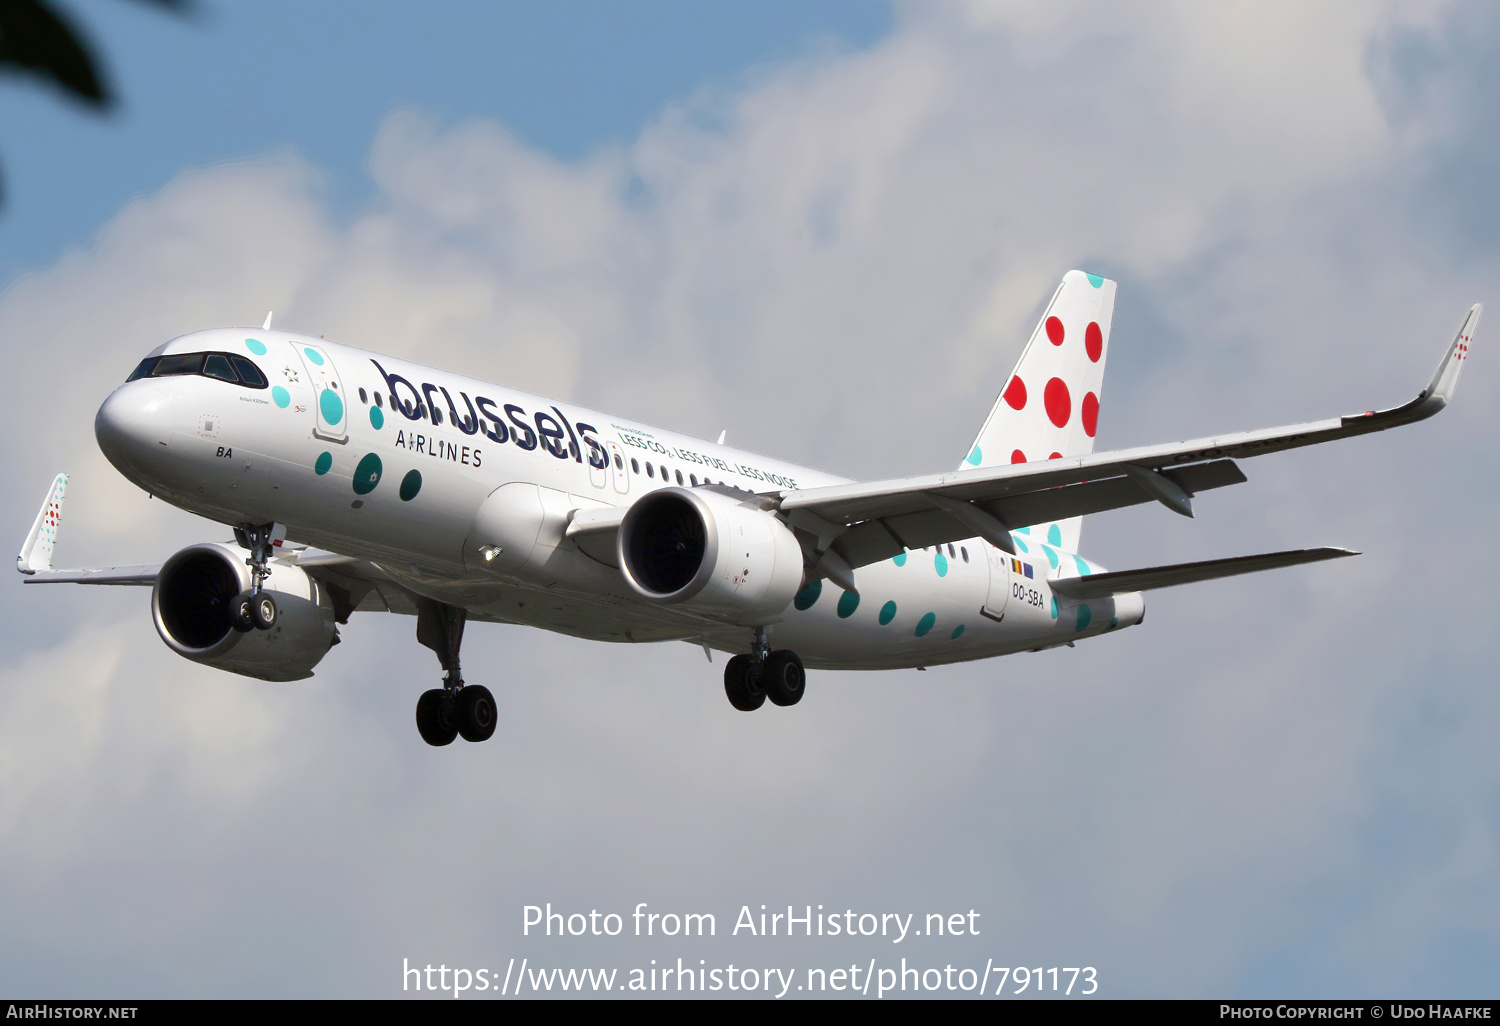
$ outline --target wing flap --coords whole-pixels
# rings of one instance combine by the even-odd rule
[[[1106,597],[1113,594],[1142,591],[1203,581],[1319,561],[1358,555],[1355,551],[1333,547],[1320,547],[1163,566],[1069,578],[1051,582],[1052,591],[1065,597],[1082,600]]]
[[[840,535],[833,546],[854,569],[900,554],[905,549],[957,541],[976,536],[974,527],[950,513],[936,508],[927,508],[859,522]],[[1128,477],[1092,481],[975,504],[1008,526],[1017,527],[1154,501],[1154,497]],[[1190,495],[1247,480],[1232,460],[1218,460],[1162,472]]]

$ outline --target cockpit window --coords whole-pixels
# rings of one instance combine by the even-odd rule
[[[214,353],[208,355],[204,363],[203,372],[206,376],[232,382],[237,382],[237,375],[227,356],[222,354]]]
[[[201,373],[203,361],[206,354],[182,354],[159,357],[155,367],[150,373],[154,377]]]
[[[186,375],[201,375],[255,389],[268,388],[268,381],[256,365],[245,357],[226,353],[177,354],[146,358],[126,380],[133,381],[141,378]]]
[[[268,387],[268,381],[256,365],[247,358],[235,355],[230,358],[233,365],[238,374],[240,382],[251,388],[263,389]]]

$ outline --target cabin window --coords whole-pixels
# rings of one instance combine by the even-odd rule
[[[622,459],[619,455],[614,455],[614,462],[616,469],[623,470],[624,467]]]
[[[631,464],[632,472],[638,475],[641,470],[638,460],[635,458],[631,458]]]
[[[969,563],[969,555],[967,551],[966,547],[960,546],[960,551],[962,559],[965,563]]]
[[[698,487],[698,480],[695,474],[690,474],[689,478],[693,487]]]
[[[677,484],[680,486],[684,485],[684,479],[681,473],[680,469],[675,471],[675,476]]]
[[[366,391],[363,387],[359,387],[358,392],[359,397],[362,404],[368,404],[369,400]]]
[[[655,477],[654,469],[652,463],[648,461],[645,465],[646,473],[649,479]]]
[[[383,407],[382,395],[376,391],[373,396],[374,402],[377,408]]]
[[[952,558],[956,557],[955,546],[951,543],[947,543],[947,549],[949,557]]]

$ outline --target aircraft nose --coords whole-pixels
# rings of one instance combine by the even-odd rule
[[[100,407],[95,420],[96,440],[105,456],[123,472],[126,468],[123,464],[138,467],[164,451],[169,443],[173,420],[170,396],[158,386],[148,381],[126,383],[113,392]]]

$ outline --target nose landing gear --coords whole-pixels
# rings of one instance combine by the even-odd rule
[[[252,629],[269,630],[276,625],[278,610],[274,597],[263,589],[265,580],[270,576],[269,562],[273,553],[275,524],[252,525],[247,524],[235,529],[236,541],[251,551],[246,563],[251,569],[252,585],[251,589],[239,595],[230,603],[230,624],[236,631],[247,632]]]
[[[806,674],[799,657],[791,650],[770,651],[767,627],[756,628],[753,652],[732,657],[726,665],[724,677],[726,694],[733,708],[747,712],[757,710],[769,697],[773,704],[784,707],[798,704],[805,691]]]
[[[419,732],[428,745],[443,746],[452,743],[458,735],[471,742],[482,742],[493,735],[498,719],[496,704],[490,691],[482,685],[464,685],[460,669],[459,654],[466,618],[466,609],[423,598],[418,600],[417,639],[436,653],[445,672],[442,687],[423,692],[417,704],[416,719]]]

